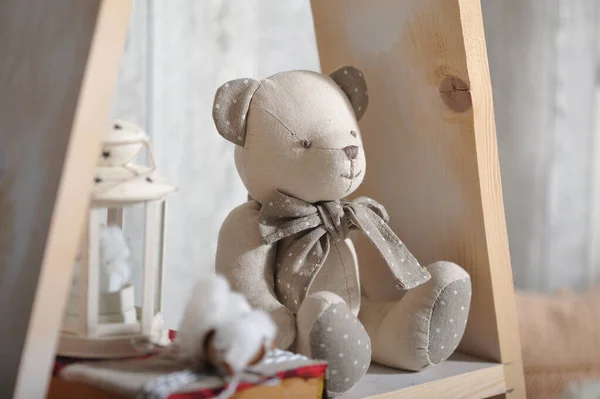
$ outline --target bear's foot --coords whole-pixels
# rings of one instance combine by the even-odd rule
[[[454,352],[461,340],[465,330],[470,307],[471,293],[471,278],[467,275],[463,277],[446,284],[444,286],[439,293],[434,303],[429,324],[429,342],[428,349],[429,359],[432,364],[437,364],[445,360]]]
[[[370,339],[359,320],[354,316],[346,303],[337,295],[330,292],[318,292],[308,296],[300,306],[297,316],[297,352],[312,358],[328,361],[327,382],[327,393],[331,396],[336,396],[347,392],[354,387],[367,371],[371,358]]]
[[[471,296],[471,281],[469,275],[458,265],[448,262],[437,262],[427,267],[432,277],[428,282],[406,292],[402,299],[396,302],[374,302],[363,296],[361,310],[359,316],[372,341],[373,360],[387,366],[408,370],[418,371],[433,364],[437,364],[448,358],[455,350],[463,336],[469,312]]]

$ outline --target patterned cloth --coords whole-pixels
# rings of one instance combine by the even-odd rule
[[[271,377],[262,374],[264,367],[270,365],[270,367],[295,360],[307,361],[309,359],[303,355],[295,354],[277,349],[274,349],[267,353],[258,365],[249,367],[246,371],[233,376],[224,389],[218,395],[217,399],[227,399],[236,392],[239,384],[243,381],[256,384],[265,383],[266,381],[279,383],[280,379],[277,376]],[[185,370],[177,371],[159,376],[145,383],[138,394],[138,399],[166,399],[180,390],[187,385],[202,380],[202,378],[214,375],[214,372],[205,370],[197,372],[187,369]]]
[[[167,399],[172,394],[176,392],[185,386],[200,379],[201,375],[191,370],[182,370],[159,376],[145,383],[138,394],[138,399]]]
[[[278,297],[286,307],[296,311],[306,296],[315,278],[328,256],[332,244],[347,238],[350,228],[359,228],[379,251],[395,278],[396,286],[402,289],[408,289],[418,286],[431,278],[430,274],[417,261],[387,224],[389,218],[383,206],[369,198],[361,197],[351,201],[330,201],[313,204],[291,197],[277,191],[262,206],[259,217],[259,230],[264,243],[269,244],[292,237],[293,239],[285,251],[277,251],[276,286]]]
[[[171,359],[159,356],[148,356],[138,359],[93,361],[69,358],[58,358],[54,368],[54,374],[68,381],[84,383],[101,389],[128,397],[183,399],[204,399],[224,398],[232,394],[254,386],[276,384],[287,378],[297,377],[306,379],[323,377],[327,368],[327,363],[281,350],[275,349],[267,354],[261,362],[249,368],[239,376],[239,381],[225,379],[213,372],[192,373],[180,363]]]

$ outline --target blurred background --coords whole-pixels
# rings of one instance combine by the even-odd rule
[[[151,136],[160,172],[180,188],[180,194],[170,199],[166,246],[165,315],[169,327],[176,327],[185,301],[195,279],[212,269],[218,230],[227,213],[247,197],[236,171],[232,156],[233,146],[216,134],[211,117],[211,105],[215,89],[226,80],[243,77],[262,78],[286,69],[320,70],[309,0],[239,0],[137,0],[121,69],[113,115],[140,124]],[[600,129],[597,121],[600,90],[598,75],[600,2],[596,0],[482,0],[493,89],[504,195],[515,284],[520,289],[549,292],[562,288],[582,289],[596,281],[600,273]]]

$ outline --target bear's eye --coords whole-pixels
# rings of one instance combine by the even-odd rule
[[[306,148],[310,148],[312,144],[310,140],[303,140],[302,143],[303,147]]]
[[[356,138],[357,136],[357,132],[352,130],[351,129],[350,133],[352,136]]]

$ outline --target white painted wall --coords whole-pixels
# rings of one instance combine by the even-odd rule
[[[597,215],[600,202],[597,159],[600,155],[597,110],[598,85],[597,81],[600,3],[596,0],[483,0],[483,8],[495,106],[502,178],[513,269],[517,287],[548,291],[563,287],[582,288],[597,280],[600,267],[598,254],[600,221]]]
[[[308,0],[137,0],[121,72],[114,115],[143,125],[152,138],[159,168],[166,177],[180,187],[180,193],[170,201],[167,238],[166,317],[169,326],[176,326],[184,303],[195,278],[212,269],[218,229],[229,210],[244,200],[246,195],[235,170],[232,155],[233,146],[219,137],[213,126],[211,116],[212,97],[217,86],[230,79],[242,77],[262,78],[285,69],[319,69],[318,58]],[[599,144],[596,139],[598,85],[596,79],[598,46],[597,33],[599,4],[596,0],[482,0],[493,86],[504,193],[515,281],[518,287],[539,290],[552,290],[562,286],[581,287],[597,277],[600,238],[596,226],[600,226],[600,181]],[[140,214],[128,218],[133,230],[141,224]],[[139,240],[131,243],[139,249]]]
[[[286,69],[305,69],[318,70],[319,66],[311,15],[308,0],[275,1],[271,0],[137,0],[123,62],[113,115],[139,123],[151,136],[159,170],[181,190],[169,203],[166,246],[165,317],[169,326],[175,327],[180,317],[184,303],[195,279],[213,268],[218,229],[230,210],[245,200],[246,194],[234,166],[232,145],[217,134],[211,118],[212,101],[216,88],[227,80],[243,77],[262,78]],[[126,221],[134,230],[141,225],[141,214],[135,214]],[[132,245],[137,253],[141,253],[140,243],[132,232]]]

